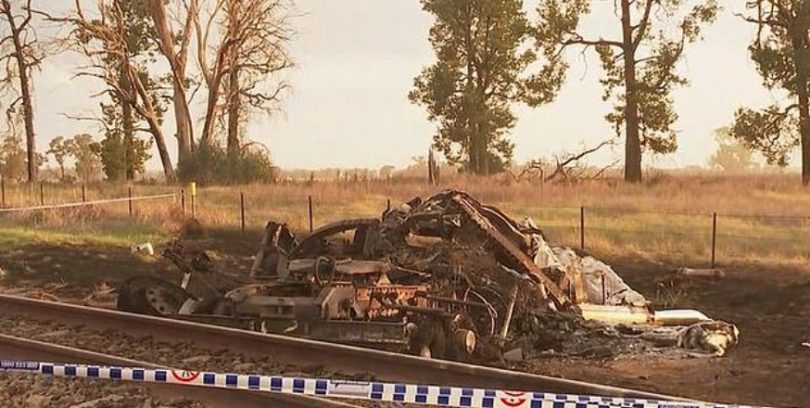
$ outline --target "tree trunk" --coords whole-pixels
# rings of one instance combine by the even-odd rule
[[[34,115],[33,110],[28,67],[25,58],[25,54],[20,36],[21,36],[20,27],[17,27],[8,1],[3,1],[3,12],[7,18],[11,33],[11,37],[14,47],[14,53],[18,68],[19,83],[20,85],[26,136],[28,182],[33,183],[37,181],[38,175],[38,167],[36,161],[36,155],[35,136],[33,118]]]
[[[32,183],[36,182],[38,178],[38,167],[36,157],[35,137],[33,119],[33,109],[28,74],[26,71],[25,64],[21,56],[18,63],[22,67],[19,76],[24,108],[24,114],[26,137],[27,153],[28,181]]]
[[[176,180],[176,176],[166,144],[162,130],[155,113],[155,109],[150,98],[150,96],[138,77],[136,72],[128,63],[127,66],[128,79],[137,93],[143,104],[143,106],[139,108],[137,104],[137,98],[130,102],[134,104],[133,108],[139,109],[139,113],[147,122],[150,128],[150,131],[154,137],[164,171],[164,174],[167,182],[172,182]]]
[[[203,72],[208,88],[208,95],[202,135],[200,137],[200,145],[211,145],[214,128],[214,124],[219,113],[219,102],[223,77],[229,74],[229,70],[233,69],[235,62],[232,57],[237,52],[232,50],[235,45],[238,30],[236,26],[238,23],[238,15],[234,8],[239,5],[235,2],[231,2],[228,7],[228,21],[226,34],[217,50],[217,54],[214,68],[209,72]],[[207,71],[205,67],[202,68]]]
[[[479,174],[479,140],[471,123],[468,129],[470,142],[469,151],[469,169],[470,173],[475,175]]]
[[[478,130],[481,140],[481,151],[479,161],[481,168],[481,174],[488,177],[492,172],[490,167],[491,159],[495,153],[490,151],[491,146],[490,145],[491,137],[488,123],[483,119],[479,119]],[[481,109],[485,109],[486,103],[482,95],[480,99],[480,103]],[[482,115],[485,117],[488,115]]]
[[[222,84],[222,78],[226,73],[226,65],[225,56],[229,51],[229,43],[218,52],[216,64],[211,80],[207,82],[208,88],[206,111],[204,119],[203,131],[200,137],[200,146],[210,146],[212,143],[211,139],[213,135],[214,126],[219,110],[220,88]]]
[[[176,177],[168,151],[162,131],[159,124],[154,118],[147,118],[147,122],[149,123],[150,129],[154,136],[161,161],[164,171],[164,175],[168,183],[176,180]]]
[[[123,97],[119,97],[121,105],[122,120],[123,140],[124,180],[133,180],[135,176],[134,171],[133,143],[134,137],[134,123],[132,107]],[[129,94],[134,94],[131,83],[129,80],[124,67],[121,67],[120,87]]]
[[[219,108],[217,104],[220,96],[219,87],[222,81],[218,78],[209,85],[207,102],[203,128],[200,138],[200,146],[208,146],[212,144],[211,141],[213,134],[213,128]]]
[[[464,112],[467,128],[469,144],[467,147],[469,159],[469,169],[471,174],[480,175],[482,167],[481,164],[480,145],[482,141],[477,124],[477,119],[474,114],[475,110],[469,99],[470,95],[465,95],[464,100],[465,101]],[[463,92],[468,93],[475,87],[475,69],[474,65],[475,45],[473,39],[473,6],[472,2],[467,2],[465,10],[465,16],[467,25],[464,34],[464,52],[466,60],[466,69],[465,88]]]
[[[434,171],[435,161],[433,150],[432,148],[429,149],[428,158],[428,179],[429,185],[433,186],[434,185],[436,184]]]
[[[239,88],[239,71],[234,65],[229,72],[228,97],[228,120],[227,143],[227,151],[229,155],[238,156],[240,151],[239,128],[241,104]]]
[[[808,68],[810,68],[807,57],[807,51],[803,35],[794,35],[792,42],[796,67],[796,87],[798,102],[800,121],[800,125],[802,168],[802,184],[806,186],[810,184],[810,95],[808,95]]]
[[[173,89],[174,89],[173,100],[174,110],[177,130],[178,150],[178,161],[182,161],[186,159],[190,156],[193,149],[192,130],[190,119],[191,117],[186,99],[186,93],[183,84],[174,80]]]
[[[621,18],[622,22],[624,51],[625,107],[625,122],[626,132],[625,155],[625,182],[642,182],[642,170],[641,166],[642,158],[638,109],[635,50],[633,38],[633,29],[630,16],[631,10],[630,0],[621,0],[622,14]]]
[[[474,127],[475,131],[476,145],[477,167],[475,172],[477,175],[488,176],[487,161],[489,157],[487,137],[482,127],[481,120],[477,119]]]
[[[133,151],[134,131],[133,114],[131,105],[123,101],[122,106],[123,142],[124,148],[124,155],[125,175],[124,173],[125,180],[134,180],[135,175]]]
[[[172,71],[173,99],[178,145],[178,161],[184,161],[191,153],[193,144],[192,137],[191,117],[186,96],[185,77],[187,44],[189,40],[191,23],[196,12],[196,0],[190,7],[181,40],[183,44],[179,53],[175,52],[173,34],[167,17],[165,1],[159,0],[151,0],[149,4],[159,41],[159,48],[169,64]]]
[[[802,184],[806,186],[810,185],[810,110],[808,100],[808,92],[805,90],[799,94],[800,116],[801,149],[802,163]]]
[[[59,163],[60,167],[61,179],[63,182],[65,178],[65,170],[64,163],[65,162],[61,161]]]

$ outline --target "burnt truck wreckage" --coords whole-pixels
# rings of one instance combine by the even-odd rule
[[[125,281],[119,289],[118,308],[125,311],[171,317],[265,332],[410,352],[421,356],[469,361],[518,360],[527,355],[549,353],[583,354],[605,339],[668,346],[720,356],[737,343],[739,333],[734,325],[709,319],[701,313],[687,310],[655,312],[643,296],[632,289],[607,265],[566,248],[551,248],[541,230],[530,218],[518,223],[496,208],[488,206],[459,191],[444,191],[425,200],[416,198],[398,208],[386,210],[379,219],[356,219],[339,221],[322,226],[299,241],[286,224],[269,222],[248,276],[222,276],[207,252],[190,250],[179,240],[163,252],[185,275],[180,286],[155,277],[140,277]]]

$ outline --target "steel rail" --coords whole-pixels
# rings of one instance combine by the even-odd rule
[[[690,401],[683,398],[642,391],[488,367],[441,360],[432,360],[409,355],[277,335],[266,334],[204,324],[25,298],[0,294],[0,313],[27,317],[35,320],[50,321],[135,334],[152,336],[156,340],[170,342],[191,342],[197,346],[217,350],[225,349],[251,356],[270,357],[278,363],[302,367],[323,366],[346,375],[373,375],[377,380],[384,381],[511,390],[531,390],[541,392],[679,401]]]
[[[180,396],[203,403],[207,406],[215,408],[231,408],[235,407],[254,408],[262,408],[270,406],[281,406],[297,408],[321,407],[334,408],[358,408],[353,405],[306,396],[289,395],[254,392],[236,389],[191,387],[174,384],[144,383],[120,383],[124,386],[139,386],[148,388],[153,395],[166,398],[176,398]],[[80,364],[95,364],[113,366],[149,368],[165,368],[157,364],[50,343],[35,340],[0,334],[0,353],[4,359],[18,359],[28,361],[66,362]]]

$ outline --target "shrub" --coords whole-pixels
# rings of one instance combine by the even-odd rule
[[[263,148],[256,145],[247,145],[242,148],[238,154],[230,154],[223,148],[216,146],[200,146],[194,152],[191,157],[178,163],[177,176],[182,181],[194,181],[202,185],[210,185],[219,184],[224,185],[245,184],[253,182],[271,182],[275,180],[276,169],[272,164],[268,154]]]

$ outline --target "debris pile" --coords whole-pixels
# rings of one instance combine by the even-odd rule
[[[325,225],[299,240],[286,224],[270,221],[248,276],[223,280],[205,252],[188,251],[180,242],[163,253],[186,274],[181,285],[145,277],[126,282],[120,290],[119,308],[129,311],[163,315],[261,331],[407,351],[424,356],[472,361],[517,360],[544,355],[606,356],[626,351],[635,353],[664,345],[722,355],[737,342],[738,330],[731,324],[712,321],[698,311],[654,311],[647,300],[623,281],[609,265],[566,248],[551,248],[541,230],[530,218],[520,222],[460,191],[445,191],[426,199],[416,198],[398,208],[385,211],[380,218],[343,220]]]

